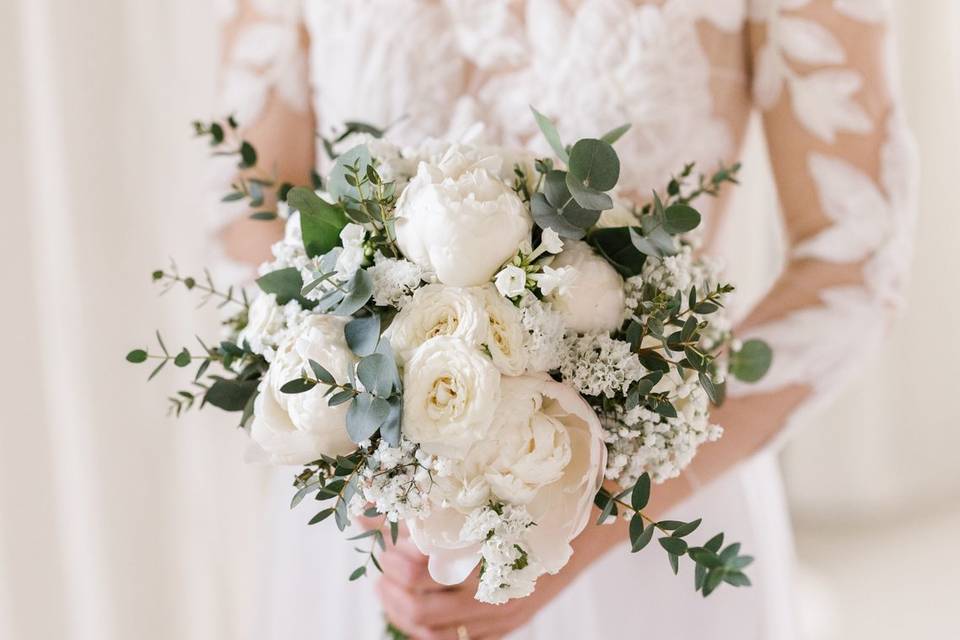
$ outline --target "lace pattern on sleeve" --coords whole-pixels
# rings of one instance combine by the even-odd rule
[[[757,385],[732,385],[734,396],[773,391],[793,384],[811,389],[809,398],[791,418],[791,422],[823,404],[883,337],[892,311],[897,307],[910,262],[916,189],[915,152],[896,99],[886,56],[892,45],[883,3],[877,0],[753,0],[749,14],[756,30],[764,33],[754,51],[753,91],[756,104],[763,110],[773,166],[783,171],[778,182],[790,245],[784,283],[792,272],[805,274],[802,283],[815,282],[808,304],[783,311],[770,310],[744,335],[766,339],[774,349],[775,361],[768,375]],[[800,166],[807,175],[797,183],[813,185],[812,193],[806,196],[800,186],[784,184]]]

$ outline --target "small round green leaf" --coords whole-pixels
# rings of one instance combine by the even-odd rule
[[[740,350],[732,354],[730,361],[730,370],[733,375],[744,382],[755,382],[761,379],[767,372],[771,366],[773,354],[771,348],[762,340],[753,339],[745,342]]]
[[[174,364],[178,367],[184,367],[188,366],[191,362],[191,355],[189,351],[185,348],[174,358]]]
[[[126,357],[126,361],[133,363],[141,363],[147,360],[148,355],[146,351],[141,349],[136,349],[129,352]]]
[[[701,215],[697,210],[689,206],[681,204],[675,204],[668,207],[664,210],[664,228],[669,234],[674,235],[687,232],[696,228],[701,223]]]
[[[390,414],[390,405],[385,399],[375,397],[371,394],[364,392],[355,397],[348,410],[346,417],[346,425],[348,434],[353,442],[358,443],[368,439],[374,435]]]
[[[601,140],[588,138],[579,140],[570,150],[569,171],[575,175],[585,185],[597,191],[608,191],[614,187],[619,179],[620,163],[618,156],[610,144]]]

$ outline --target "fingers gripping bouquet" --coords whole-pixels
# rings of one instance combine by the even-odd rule
[[[722,435],[709,418],[709,404],[722,402],[727,373],[752,381],[763,375],[771,359],[766,344],[733,341],[722,303],[733,287],[720,281],[717,266],[694,252],[700,215],[690,202],[735,180],[736,166],[695,181],[689,165],[642,208],[634,208],[615,194],[620,167],[613,145],[627,127],[565,147],[550,121],[533,112],[557,158],[539,158],[491,146],[430,141],[415,149],[399,149],[372,127],[355,123],[326,147],[335,161],[329,175],[308,188],[281,184],[257,171],[255,149],[236,140],[244,176],[226,200],[249,199],[254,209],[264,207],[265,191],[275,191],[279,211],[259,211],[257,218],[286,217],[286,237],[273,247],[274,260],[261,266],[255,299],[168,270],[153,273],[156,281],[198,289],[240,309],[226,321],[229,337],[195,357],[187,348],[172,356],[157,335],[161,353],[133,350],[130,362],[156,359],[183,367],[200,360],[193,388],[170,398],[176,414],[198,403],[240,413],[258,458],[273,464],[300,465],[293,505],[311,496],[325,505],[309,524],[332,518],[342,531],[356,515],[385,515],[394,542],[402,522],[429,562],[430,574],[441,584],[459,583],[480,566],[478,600],[495,604],[531,594],[540,575],[560,571],[572,555],[571,541],[596,519],[628,518],[633,552],[657,536],[675,571],[684,556],[695,563],[696,588],[707,595],[722,583],[750,584],[742,570],[751,560],[718,534],[703,546],[691,546],[685,539],[701,522],[656,521],[643,513],[653,484],[678,475],[703,444]],[[369,549],[351,579],[361,577],[387,543],[385,532],[373,529],[351,539],[369,539]],[[236,122],[196,125],[222,151],[237,135]]]

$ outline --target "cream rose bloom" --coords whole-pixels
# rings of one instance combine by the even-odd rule
[[[503,164],[500,156],[482,153],[478,148],[453,144],[436,164],[421,162],[416,175],[400,196],[396,210],[396,231],[398,244],[406,258],[435,274],[440,282],[454,286],[477,286],[489,281],[500,266],[514,256],[522,241],[529,239],[532,228],[532,221],[522,201],[499,176]]]
[[[476,294],[483,306],[488,320],[488,333],[485,343],[495,365],[505,375],[516,376],[522,374],[527,368],[528,360],[525,344],[528,335],[523,323],[522,313],[517,307],[500,295],[492,284],[476,289]]]
[[[305,464],[325,454],[331,456],[344,455],[357,448],[346,432],[345,419],[348,403],[330,408],[324,395],[328,387],[320,383],[308,392],[297,394],[284,394],[279,389],[286,383],[301,376],[303,370],[309,368],[308,360],[312,359],[325,367],[340,382],[345,382],[356,361],[345,342],[344,329],[347,319],[325,315],[309,315],[299,327],[292,327],[277,348],[275,356],[266,376],[261,383],[250,431],[251,440],[266,454],[266,460],[274,464]]]
[[[500,398],[500,374],[489,358],[475,347],[456,337],[441,336],[429,339],[418,347],[404,367],[403,431],[408,440],[419,444],[427,453],[461,458],[477,442],[487,435]]]
[[[625,301],[622,278],[607,261],[595,253],[589,245],[581,241],[567,241],[563,251],[558,254],[551,265],[555,269],[571,267],[576,271],[568,281],[569,285],[550,296],[554,309],[563,314],[567,328],[577,332],[611,331],[619,327],[623,320]]]
[[[400,363],[406,362],[420,345],[433,337],[450,336],[459,338],[471,346],[479,347],[487,340],[489,324],[484,306],[472,290],[438,284],[431,284],[416,290],[412,298],[397,315],[385,333]]]
[[[606,458],[601,425],[593,410],[573,389],[546,376],[523,376],[502,379],[502,398],[490,434],[470,450],[454,473],[436,484],[430,496],[435,505],[428,518],[409,522],[412,539],[423,553],[429,556],[429,566],[432,577],[443,585],[463,582],[479,561],[480,543],[463,543],[459,534],[473,505],[486,491],[506,502],[525,505],[535,523],[525,534],[525,543],[533,559],[547,572],[555,573],[565,565],[572,554],[571,542],[589,522],[594,497],[602,482]],[[482,488],[480,477],[490,489]]]

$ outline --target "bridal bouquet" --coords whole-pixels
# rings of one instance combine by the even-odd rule
[[[311,497],[322,505],[309,524],[331,518],[342,531],[356,516],[384,516],[389,526],[352,536],[369,544],[350,580],[362,576],[403,523],[440,584],[461,583],[479,566],[478,600],[495,604],[532,593],[538,576],[560,571],[572,556],[571,541],[591,522],[626,517],[634,553],[657,537],[676,573],[681,557],[695,563],[695,587],[706,596],[721,584],[748,585],[743,569],[752,560],[720,534],[695,547],[686,539],[701,523],[651,519],[645,512],[652,485],[680,474],[702,444],[721,437],[721,428],[710,421],[710,403],[722,403],[727,375],[750,381],[762,377],[771,359],[766,344],[733,340],[722,302],[734,287],[722,282],[716,264],[696,254],[696,230],[702,217],[690,203],[735,180],[736,166],[697,179],[688,165],[643,207],[634,207],[616,192],[621,163],[612,146],[628,127],[566,146],[550,120],[533,112],[556,158],[468,142],[425,141],[419,148],[399,148],[368,124],[350,123],[340,137],[325,142],[334,164],[328,175],[307,188],[280,183],[258,170],[256,150],[240,139],[235,120],[195,125],[221,153],[237,153],[242,175],[225,201],[247,201],[257,218],[285,218],[286,236],[273,247],[274,260],[260,266],[256,297],[172,270],[154,271],[154,281],[201,291],[237,311],[225,320],[226,335],[217,345],[169,352],[158,333],[159,353],[138,349],[127,354],[131,363],[159,360],[153,376],[170,361],[182,368],[199,361],[192,388],[170,398],[176,414],[198,404],[240,413],[256,458],[277,465],[300,465],[293,506]],[[263,210],[268,195],[277,197],[277,210]]]

